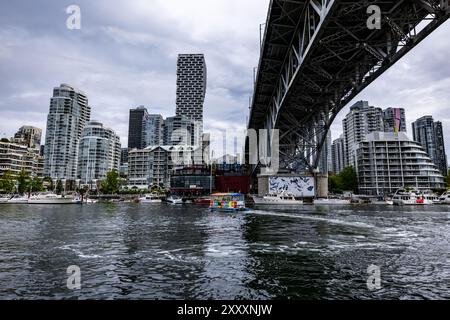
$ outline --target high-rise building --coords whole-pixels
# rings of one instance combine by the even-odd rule
[[[42,133],[42,129],[31,126],[22,126],[15,135],[14,138],[14,142],[26,145],[27,147],[32,148],[38,150],[39,153],[40,151],[41,139]]]
[[[50,104],[49,113],[47,119],[47,125],[45,147],[44,155],[45,153],[44,175],[58,180],[60,179],[75,180],[77,176],[79,141],[81,137],[84,126],[90,119],[91,110],[88,104],[87,96],[82,92],[66,84],[62,84],[54,89]]]
[[[438,121],[435,123],[432,116],[424,116],[415,121],[412,125],[413,139],[422,145],[434,163],[436,164],[443,175],[447,175],[448,167],[443,134],[442,123]]]
[[[95,121],[90,121],[84,128],[81,140],[79,145],[78,178],[81,179],[81,183],[85,184],[90,183],[96,180],[101,180],[105,179],[108,172],[114,170],[119,171],[121,151],[120,139],[118,135],[111,129],[104,127],[102,123]]]
[[[394,133],[375,132],[368,135],[364,141],[360,143],[357,152],[359,188],[360,193],[371,195],[387,195],[392,194],[400,188],[407,187],[418,189],[422,191],[445,188],[444,178],[437,167],[432,161],[423,148],[419,143],[411,141],[404,132]]]
[[[401,108],[388,108],[383,111],[384,123],[384,131],[387,132],[395,132],[393,133],[401,132],[405,132],[407,131],[405,109]]]
[[[163,127],[163,145],[183,145],[190,146],[195,145],[195,141],[200,141],[199,135],[198,126],[196,126],[194,121],[184,116],[176,116],[174,117],[169,117],[164,120]]]
[[[129,149],[127,148],[122,148],[121,151],[120,164],[122,165],[128,163],[128,159]]]
[[[143,105],[135,109],[131,109],[129,115],[129,121],[128,144],[128,149],[141,149],[145,148],[146,143],[144,133],[145,135],[145,131],[147,124],[149,115],[147,110]]]
[[[203,134],[203,107],[206,93],[207,79],[207,70],[204,55],[202,54],[181,54],[178,56],[177,67],[177,78],[176,101],[176,116],[184,116],[195,121],[200,133],[196,138],[194,144],[199,145],[202,132]]]
[[[332,163],[332,152],[331,148],[332,146],[332,142],[331,131],[328,131],[325,142],[322,148],[322,151],[320,156],[319,167],[320,172],[325,173],[327,173],[331,171]]]
[[[345,166],[352,166],[356,169],[356,149],[359,143],[364,139],[366,135],[372,132],[380,132],[384,131],[383,112],[381,108],[376,108],[372,106],[371,107],[367,101],[359,101],[351,107],[349,112],[343,121],[343,134],[344,142]]]
[[[331,170],[334,174],[338,174],[344,169],[345,165],[344,144],[343,134],[338,139],[334,140],[332,146],[332,166]]]
[[[164,121],[162,115],[158,114],[152,114],[148,115],[144,130],[144,139],[145,143],[144,147],[153,146],[158,146],[163,144],[163,125]]]

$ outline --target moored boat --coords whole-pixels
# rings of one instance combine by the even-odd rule
[[[7,201],[7,203],[16,204],[27,204],[28,202],[28,197],[19,195],[15,195]]]
[[[144,203],[160,203],[162,202],[161,198],[157,195],[152,194],[148,194],[144,196],[140,198],[139,197],[139,202]]]
[[[212,211],[218,211],[231,212],[244,211],[248,210],[245,205],[245,195],[240,193],[218,193],[211,195],[211,201],[209,209]]]
[[[259,197],[255,196],[253,198],[255,204],[258,205],[302,205],[303,201],[295,198],[293,195],[284,193],[280,193],[282,194],[270,194],[263,197]]]
[[[183,202],[182,198],[179,197],[174,195],[169,196],[166,200],[168,203],[175,204],[183,204]]]
[[[211,200],[211,198],[209,197],[200,197],[202,198],[198,198],[194,200],[194,203],[197,205],[208,205],[209,207]]]
[[[423,205],[430,204],[430,202],[425,200],[423,196],[419,191],[415,190],[406,190],[402,188],[397,190],[393,197],[393,204],[396,205],[400,206],[409,205]]]
[[[0,203],[7,203],[9,199],[10,198],[4,197],[0,197]]]
[[[349,205],[351,204],[351,200],[343,199],[325,198],[321,198],[319,199],[314,199],[313,204],[316,205]]]
[[[450,204],[450,190],[448,191],[447,191],[443,194],[440,196],[439,200],[439,204]]]
[[[81,204],[81,199],[76,197],[70,196],[64,196],[51,193],[47,193],[49,194],[40,194],[32,196],[28,199],[28,204]]]

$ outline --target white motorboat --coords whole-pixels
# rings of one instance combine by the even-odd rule
[[[9,199],[10,198],[6,198],[0,197],[0,203],[7,203]]]
[[[391,198],[379,196],[378,198],[373,198],[370,200],[370,204],[377,205],[393,205],[393,202]]]
[[[143,197],[139,198],[139,201],[142,203],[161,203],[162,201],[160,197],[156,195],[152,194],[148,194]]]
[[[89,204],[93,204],[98,203],[98,200],[94,199],[93,199],[88,198],[84,201]]]
[[[448,191],[447,191],[443,194],[440,196],[439,201],[440,204],[450,204],[450,190]]]
[[[322,198],[320,199],[314,199],[313,204],[316,205],[349,205],[351,204],[351,200],[344,199],[326,198]]]
[[[263,197],[260,197],[254,196],[253,199],[256,205],[302,205],[304,201],[296,199],[293,195],[289,194],[282,193],[280,194],[270,194]]]
[[[183,202],[181,198],[177,196],[172,195],[170,196],[165,200],[168,202],[172,204],[183,204]]]
[[[424,203],[428,205],[437,204],[439,204],[440,203],[439,196],[435,194],[429,193],[431,194],[425,194],[423,195]]]
[[[26,196],[15,195],[7,201],[7,203],[16,204],[27,204],[28,202],[28,197]]]
[[[426,201],[423,196],[419,191],[415,190],[410,190],[400,189],[398,190],[397,190],[393,197],[393,204],[396,205],[400,206],[409,205],[422,205],[431,204],[429,200]]]
[[[79,204],[81,203],[81,199],[72,197],[73,196],[66,196],[58,195],[51,193],[47,194],[41,194],[33,196],[32,196],[28,199],[28,203],[31,204]]]

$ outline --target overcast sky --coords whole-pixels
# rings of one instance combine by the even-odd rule
[[[248,99],[252,92],[252,69],[258,64],[259,42],[259,24],[265,22],[269,0],[113,0],[77,1],[33,0],[0,1],[0,136],[10,137],[22,125],[34,125],[43,129],[45,134],[46,119],[53,87],[66,82],[84,91],[92,108],[92,117],[117,131],[123,146],[127,146],[128,114],[130,108],[145,104],[151,113],[160,113],[166,117],[175,114],[176,61],[178,53],[205,53],[208,70],[208,85],[205,106],[205,131],[210,131],[216,140],[221,140],[219,133],[226,128],[232,133],[244,130],[248,111]],[[450,65],[448,61],[450,50],[450,22],[448,22],[358,96],[355,100],[369,100],[371,105],[383,107],[405,107],[408,123],[408,133],[411,133],[410,122],[427,113],[443,122],[446,135],[447,150],[450,150]],[[81,30],[67,30],[66,25],[67,15],[66,8],[74,3],[81,8]],[[341,120],[348,110],[348,106],[340,115],[333,126],[333,140],[342,132]]]

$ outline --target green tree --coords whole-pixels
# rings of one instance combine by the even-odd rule
[[[15,183],[12,175],[10,171],[5,171],[0,179],[0,189],[5,192],[10,193],[14,191],[15,187]]]
[[[36,176],[31,181],[31,191],[34,192],[42,192],[44,190],[43,183],[42,179]]]
[[[342,185],[342,180],[340,176],[338,175],[333,175],[329,176],[329,191],[332,193],[341,193],[343,192]]]
[[[27,193],[29,190],[31,179],[29,175],[25,170],[21,170],[17,178],[18,188],[18,193],[20,194]]]
[[[351,166],[348,167],[344,168],[339,175],[342,182],[342,190],[345,191],[352,191],[356,193],[358,192],[358,178],[355,169]]]
[[[56,194],[60,195],[61,193],[62,195],[63,189],[63,185],[61,180],[59,180],[57,181],[56,190]]]
[[[102,181],[100,189],[101,189],[102,193],[107,194],[114,194],[118,193],[120,185],[119,173],[115,170],[114,170],[107,173],[106,179]]]
[[[49,177],[44,177],[43,182],[44,183],[47,185],[47,189],[48,191],[52,191],[54,187],[53,184],[53,180]]]

